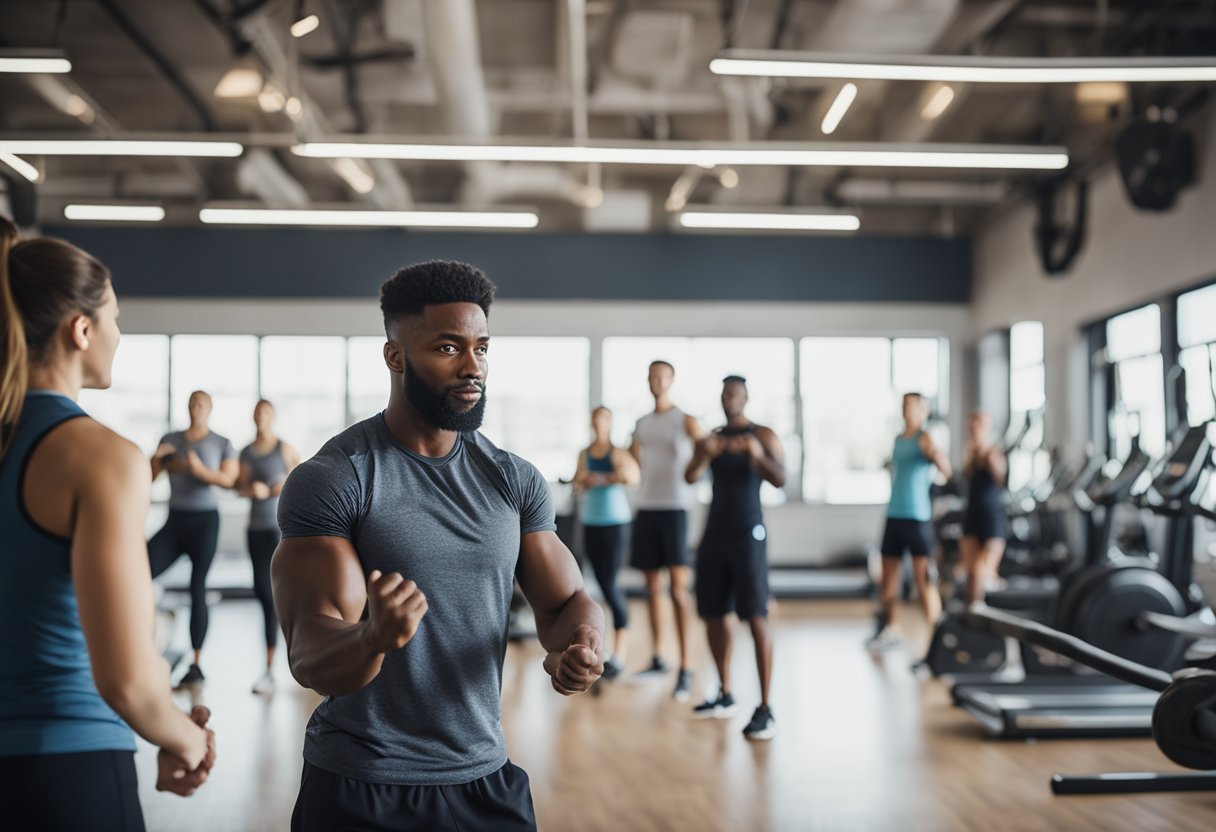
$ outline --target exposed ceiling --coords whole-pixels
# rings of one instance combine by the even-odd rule
[[[669,227],[669,209],[681,205],[858,207],[867,233],[968,233],[993,207],[1025,193],[1036,175],[1002,172],[750,167],[730,171],[658,166],[376,161],[342,162],[297,157],[287,149],[297,139],[363,133],[406,141],[440,136],[482,141],[511,136],[536,143],[576,139],[824,142],[821,122],[841,87],[840,81],[729,78],[711,74],[707,64],[723,48],[1015,56],[1216,55],[1216,1],[1128,2],[1093,0],[577,0],[306,0],[305,12],[319,15],[320,27],[299,40],[290,36],[297,0],[0,0],[0,48],[61,48],[74,66],[69,76],[0,75],[0,136],[226,133],[260,137],[240,159],[30,158],[43,172],[36,187],[38,219],[56,223],[69,200],[155,201],[167,208],[169,222],[195,222],[201,204],[236,200],[285,207],[348,204],[371,208],[407,208],[413,205],[533,205],[547,230],[661,230]],[[974,85],[956,88],[952,103],[935,119],[922,114],[936,87],[918,82],[857,82],[857,97],[830,140],[1067,145],[1075,167],[1108,157],[1114,133],[1152,106],[1195,110],[1212,86],[1136,84],[1099,103],[1083,103],[1078,86]],[[217,84],[236,63],[258,70],[265,80],[264,96],[217,98]],[[62,111],[70,94],[89,105],[85,118]],[[292,96],[300,101],[293,115],[281,109]]]

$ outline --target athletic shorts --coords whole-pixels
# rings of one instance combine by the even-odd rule
[[[906,553],[914,557],[927,557],[934,551],[934,530],[931,522],[899,518],[887,518],[881,549],[882,556],[900,558]]]
[[[973,537],[981,541],[1004,538],[1006,534],[1006,519],[1003,506],[989,506],[981,504],[976,506],[969,505],[964,518],[963,535]]]
[[[328,772],[305,761],[299,795],[291,819],[290,832],[337,832],[341,830],[397,830],[401,832],[471,832],[485,830],[508,832],[536,832],[536,821],[527,773],[509,762],[494,773],[468,783],[444,786],[391,785],[369,783]]]
[[[37,830],[41,832],[76,832],[83,830],[102,832],[144,832],[145,826],[139,799],[134,753],[129,751],[104,750],[100,751],[0,757],[0,827],[13,830]]]
[[[682,510],[639,510],[633,524],[631,540],[631,565],[639,570],[652,571],[671,566],[688,565],[690,561],[687,543],[687,513]]]
[[[754,529],[738,531],[706,531],[699,546],[695,584],[698,613],[702,618],[717,618],[735,611],[741,620],[767,615],[769,592],[766,532],[763,524],[758,524]]]

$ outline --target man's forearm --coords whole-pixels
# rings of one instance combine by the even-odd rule
[[[584,590],[580,589],[570,597],[558,612],[551,614],[537,613],[536,618],[538,637],[541,644],[548,652],[560,652],[570,646],[579,632],[588,628],[594,629],[602,642],[604,631],[604,621],[602,609]]]
[[[366,642],[364,622],[350,623],[330,616],[314,615],[295,626],[289,649],[289,658],[292,674],[300,684],[324,695],[339,696],[356,692],[371,682],[381,670],[384,654],[374,651]]]

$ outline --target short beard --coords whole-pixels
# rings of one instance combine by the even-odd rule
[[[442,430],[464,433],[477,430],[483,422],[486,403],[485,385],[478,384],[482,392],[481,396],[475,405],[467,411],[458,410],[450,404],[448,396],[433,389],[422,379],[407,358],[403,375],[403,388],[406,399],[431,424]]]

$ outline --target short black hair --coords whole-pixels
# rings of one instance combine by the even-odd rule
[[[746,387],[747,383],[746,378],[739,375],[729,375],[722,379],[723,385],[730,383],[737,383]]]
[[[661,359],[657,359],[650,362],[649,368],[653,368],[656,366],[664,366],[668,368],[674,377],[675,371],[675,367],[669,362]]]
[[[386,333],[392,321],[401,317],[422,315],[427,305],[454,303],[474,303],[480,306],[487,317],[494,298],[495,286],[481,270],[467,263],[449,260],[431,260],[404,267],[381,285],[380,302]]]

